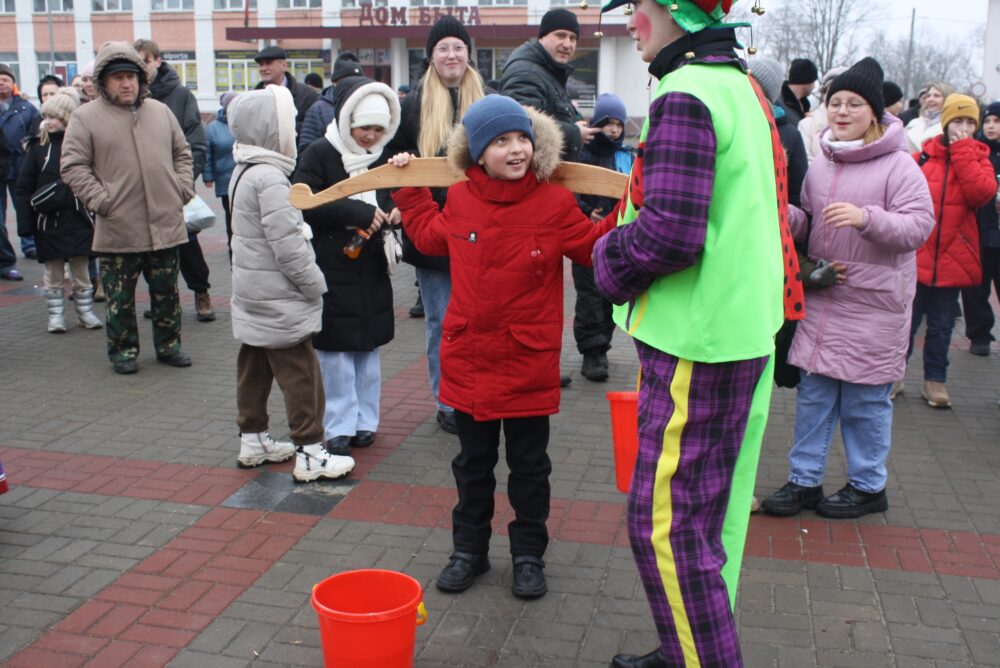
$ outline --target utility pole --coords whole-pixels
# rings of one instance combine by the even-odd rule
[[[911,15],[911,22],[907,55],[905,75],[904,86],[904,92],[907,100],[909,100],[911,94],[910,90],[911,78],[911,66],[913,55],[913,51],[915,27],[916,9],[914,6]]]

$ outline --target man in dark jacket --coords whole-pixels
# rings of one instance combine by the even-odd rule
[[[551,116],[559,125],[564,138],[563,160],[577,161],[581,148],[600,130],[588,126],[572,103],[567,88],[567,82],[574,69],[569,63],[575,52],[579,35],[579,23],[574,13],[558,7],[547,12],[542,19],[537,40],[527,42],[516,49],[507,60],[500,82],[500,92],[527,106],[531,106]]]
[[[0,279],[16,281],[24,280],[22,276],[15,268],[16,264],[16,255],[7,237],[6,226],[0,213]],[[0,132],[0,187],[4,185],[12,162],[12,153],[2,132]]]
[[[193,159],[193,181],[197,181],[204,169],[206,148],[206,139],[197,101],[192,92],[182,85],[176,71],[163,58],[158,44],[152,40],[139,39],[134,44],[134,48],[144,60],[150,83],[150,96],[168,107],[177,119],[191,150]],[[179,247],[179,259],[180,271],[188,288],[195,293],[196,316],[199,321],[205,322],[214,321],[216,317],[212,308],[210,295],[209,270],[196,234],[188,234],[189,241]],[[148,318],[152,318],[152,311],[148,310],[143,313]]]
[[[287,71],[287,55],[283,48],[275,46],[268,46],[258,52],[254,59],[258,64],[260,72],[260,81],[256,88],[261,90],[270,84],[287,87],[291,93],[297,111],[296,120],[296,133],[301,132],[303,121],[308,110],[320,97],[311,87],[296,81]]]
[[[14,94],[16,79],[13,72],[8,66],[0,64],[0,131],[4,135],[12,157],[6,180],[0,183],[0,227],[5,224],[8,192],[13,202],[15,188],[20,166],[25,154],[23,143],[30,133],[38,113],[37,109],[25,99]],[[33,237],[21,237],[21,247],[25,257],[31,259],[36,257]]]
[[[335,117],[336,109],[333,101],[335,87],[340,80],[350,76],[364,76],[362,68],[356,56],[349,52],[343,52],[336,59],[330,76],[331,85],[323,90],[316,104],[312,105],[306,113],[298,135],[297,148],[300,156],[311,143],[324,135],[329,124]]]
[[[792,126],[797,127],[799,122],[809,113],[811,106],[808,98],[814,89],[818,76],[818,70],[815,64],[809,59],[794,59],[791,64],[787,81],[782,86],[782,97],[779,103],[786,113]]]

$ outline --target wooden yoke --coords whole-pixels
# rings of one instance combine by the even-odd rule
[[[407,187],[447,187],[461,181],[467,180],[464,174],[457,174],[448,166],[446,158],[416,158],[411,160],[407,166],[400,168],[390,165],[385,165],[339,182],[316,194],[304,183],[293,184],[290,191],[289,200],[293,207],[303,210],[311,209],[363,192],[381,189]],[[618,199],[624,195],[628,182],[628,175],[592,165],[572,162],[561,162],[548,180],[578,194],[594,195]]]

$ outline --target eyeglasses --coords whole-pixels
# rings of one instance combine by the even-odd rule
[[[434,48],[434,52],[440,55],[446,55],[450,53],[453,53],[457,55],[461,55],[467,52],[467,46],[463,43],[451,46],[447,45],[440,45]]]
[[[865,108],[868,106],[865,102],[852,101],[845,104],[840,102],[829,103],[827,106],[828,111],[835,113],[839,113],[842,109],[846,108],[849,113],[854,114],[860,113]]]

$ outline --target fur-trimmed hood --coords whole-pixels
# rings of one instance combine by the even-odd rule
[[[534,173],[541,182],[547,180],[558,166],[563,146],[563,138],[557,123],[548,116],[530,107],[523,106],[530,119],[535,139],[531,167]],[[468,139],[465,128],[460,122],[453,127],[447,143],[447,158],[449,166],[457,173],[462,174],[474,164],[469,150]]]
[[[130,43],[122,41],[110,41],[104,43],[101,47],[94,62],[94,77],[99,93],[108,100],[101,76],[104,69],[111,61],[123,59],[129,60],[138,66],[139,93],[137,97],[137,107],[149,94],[149,83],[144,61]]]

